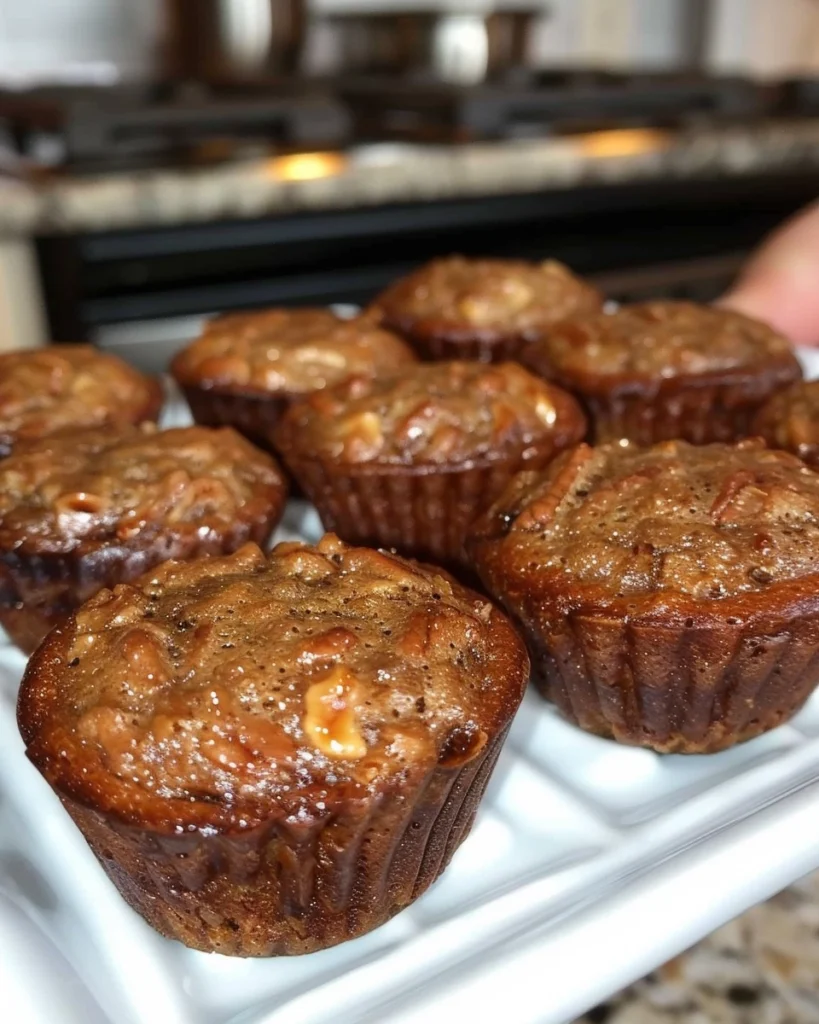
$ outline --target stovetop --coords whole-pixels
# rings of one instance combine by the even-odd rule
[[[0,92],[0,128],[5,124],[5,135],[20,156],[36,164],[93,170],[124,168],[160,162],[205,162],[228,159],[259,146],[284,152],[314,147],[339,147],[348,142],[351,132],[350,113],[344,104],[321,87],[295,82],[282,82],[257,87],[213,87],[169,83],[108,87],[67,87],[38,89],[25,92]]]
[[[763,116],[764,92],[747,78],[713,77],[667,73],[623,74],[590,70],[511,73],[501,79],[467,87],[432,81],[355,79],[339,83],[338,94],[351,106],[356,129],[362,136],[446,141],[529,137],[616,127],[678,127],[697,119],[749,119]]]
[[[80,172],[230,160],[248,154],[346,148],[358,143],[400,139],[424,144],[537,137],[596,129],[640,126],[676,128],[691,124],[749,122],[774,116],[809,115],[819,112],[819,81],[801,80],[770,88],[743,78],[669,73],[615,73],[581,69],[564,71],[514,72],[475,86],[458,86],[420,77],[345,77],[321,80],[281,79],[243,85],[209,85],[171,82],[111,87],[59,87],[0,93],[0,147],[33,166],[64,167]]]

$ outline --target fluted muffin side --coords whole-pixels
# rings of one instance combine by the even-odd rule
[[[674,441],[648,448],[617,444],[594,449],[583,446],[564,454],[543,474],[521,474],[474,529],[467,545],[486,588],[522,623],[529,646],[536,686],[570,721],[595,734],[665,752],[702,753],[720,750],[776,727],[797,712],[819,682],[819,589],[815,567],[819,543],[819,478],[795,457],[749,440],[737,445],[692,446]]]
[[[329,535],[316,546],[280,544],[268,558],[251,544],[230,557],[166,564],[132,583],[99,594],[48,636],[29,662],[18,701],[18,720],[29,758],[49,782],[124,898],[162,934],[197,949],[239,956],[291,955],[321,949],[372,930],[411,903],[439,876],[468,832],[528,678],[529,661],[522,641],[498,609],[438,570],[367,549],[351,548]]]

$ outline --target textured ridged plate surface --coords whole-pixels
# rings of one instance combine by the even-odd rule
[[[451,1020],[535,1022],[565,1022],[726,921],[819,865],[819,693],[792,723],[736,749],[707,757],[662,757],[583,734],[560,719],[532,693],[523,702],[475,827],[444,877],[414,906],[371,935],[323,953],[289,960],[243,961],[196,953],[159,937],[122,902],[53,795],[26,760],[15,722],[15,698],[25,658],[0,641],[0,1021],[12,1024],[360,1024],[428,1024]],[[292,502],[278,538],[318,535],[319,523],[306,506]],[[170,405],[168,421],[182,421],[178,405]],[[815,376],[819,356],[805,359]]]

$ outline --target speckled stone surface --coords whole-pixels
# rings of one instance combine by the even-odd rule
[[[817,1024],[819,1020],[819,874],[810,875],[767,902],[757,906],[672,961],[580,1019],[576,1024]]]
[[[713,175],[735,176],[819,167],[819,120],[717,128],[691,128],[678,132],[629,130],[592,133],[575,137],[441,146],[386,145],[363,147],[334,162],[333,174],[295,180],[275,157],[194,169],[145,170],[87,177],[56,175],[36,182],[0,176],[0,235],[89,231],[201,222],[403,202],[436,200],[653,180],[690,180]]]

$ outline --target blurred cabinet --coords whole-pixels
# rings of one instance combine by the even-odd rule
[[[587,64],[617,68],[640,67],[696,67],[720,73],[747,73],[765,77],[819,72],[819,2],[815,0],[547,0],[547,11],[538,30],[534,55],[540,64]]]
[[[44,343],[47,336],[44,305],[33,241],[26,238],[0,238],[0,352],[18,348],[35,347]]]
[[[634,67],[643,68],[678,67],[691,64],[694,57],[692,41],[704,0],[547,0],[545,14],[539,27],[534,47],[535,58],[542,65],[569,65],[586,64],[603,67],[624,68]]]
[[[25,81],[53,78],[110,81],[120,76],[131,78],[149,75],[156,65],[162,0],[0,0],[0,81]]]
[[[765,77],[773,77],[819,71],[819,4],[814,0],[712,0],[705,58],[705,68],[720,72],[742,71]]]
[[[536,64],[554,66],[586,64],[618,68],[700,67],[719,72],[747,72],[765,76],[819,71],[819,0],[533,0],[544,12],[536,21],[530,51]],[[0,81],[55,77],[91,77],[101,81],[150,75],[159,65],[159,45],[167,0],[0,0]],[[308,0],[309,11],[326,13],[356,11],[446,10],[454,13],[515,6],[516,0]]]

